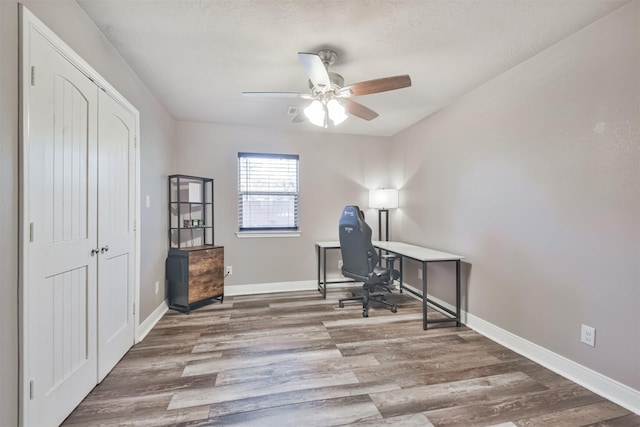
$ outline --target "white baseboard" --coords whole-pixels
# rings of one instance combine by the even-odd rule
[[[166,299],[136,328],[136,344],[143,340],[146,336],[168,310],[168,304]]]
[[[224,292],[225,296],[235,296],[261,294],[270,293],[287,292],[296,291],[313,290],[317,289],[317,280],[307,280],[305,281],[277,282],[267,283],[249,284],[225,286]]]
[[[503,329],[469,313],[462,311],[461,315],[462,321],[465,325],[484,336],[578,384],[603,397],[635,413],[640,415],[640,391],[634,389],[540,346]],[[450,309],[455,311],[455,306],[429,295],[429,299]]]
[[[640,415],[640,391],[634,389],[551,351],[481,319],[471,314],[466,313],[467,320],[466,325],[481,334],[576,383],[609,400],[635,413]]]

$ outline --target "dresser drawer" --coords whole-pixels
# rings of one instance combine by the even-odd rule
[[[220,246],[208,246],[199,248],[171,249],[167,261],[166,275],[169,289],[168,295],[171,308],[188,313],[190,310],[209,303],[216,299],[223,301],[224,291],[224,248]]]
[[[189,279],[188,302],[192,303],[223,294],[224,284],[224,253],[222,248],[215,248],[204,250],[191,252],[189,255]]]

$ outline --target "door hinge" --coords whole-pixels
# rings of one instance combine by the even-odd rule
[[[29,399],[32,400],[34,399],[35,391],[35,389],[34,380],[30,380],[29,385]]]
[[[31,85],[34,86],[35,86],[35,66],[32,66],[31,69]]]
[[[134,220],[133,225],[133,231],[136,232],[137,230],[137,222],[138,221]]]
[[[34,241],[34,224],[33,222],[29,224],[29,241],[32,242]]]
[[[133,315],[135,316],[136,311],[136,307],[134,302],[133,307]]]

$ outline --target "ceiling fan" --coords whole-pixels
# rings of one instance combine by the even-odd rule
[[[334,126],[338,125],[350,115],[369,121],[377,117],[378,113],[351,99],[353,97],[399,89],[411,86],[411,80],[409,75],[401,75],[371,80],[343,86],[344,80],[340,74],[329,72],[328,68],[337,60],[337,54],[332,49],[319,50],[318,54],[299,52],[298,55],[308,77],[311,94],[302,94],[291,92],[243,92],[244,96],[298,98],[312,100],[311,104],[304,109],[304,114],[300,113],[294,118],[292,122],[301,122],[307,119],[315,125],[327,128],[330,120]]]

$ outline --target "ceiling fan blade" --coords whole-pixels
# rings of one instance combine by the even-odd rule
[[[331,86],[331,82],[327,71],[321,58],[316,54],[299,52],[298,55],[301,62],[309,79],[313,84],[314,86],[327,88]]]
[[[346,112],[351,115],[356,116],[365,120],[369,121],[378,117],[378,113],[361,104],[350,99],[340,99],[341,104],[345,107]]]
[[[411,86],[411,80],[409,75],[400,75],[397,76],[382,78],[357,83],[341,88],[339,92],[341,96],[358,96],[394,90]]]
[[[242,92],[242,95],[252,97],[259,97],[282,98],[298,98],[309,99],[311,96],[307,94],[302,94],[291,92]]]

